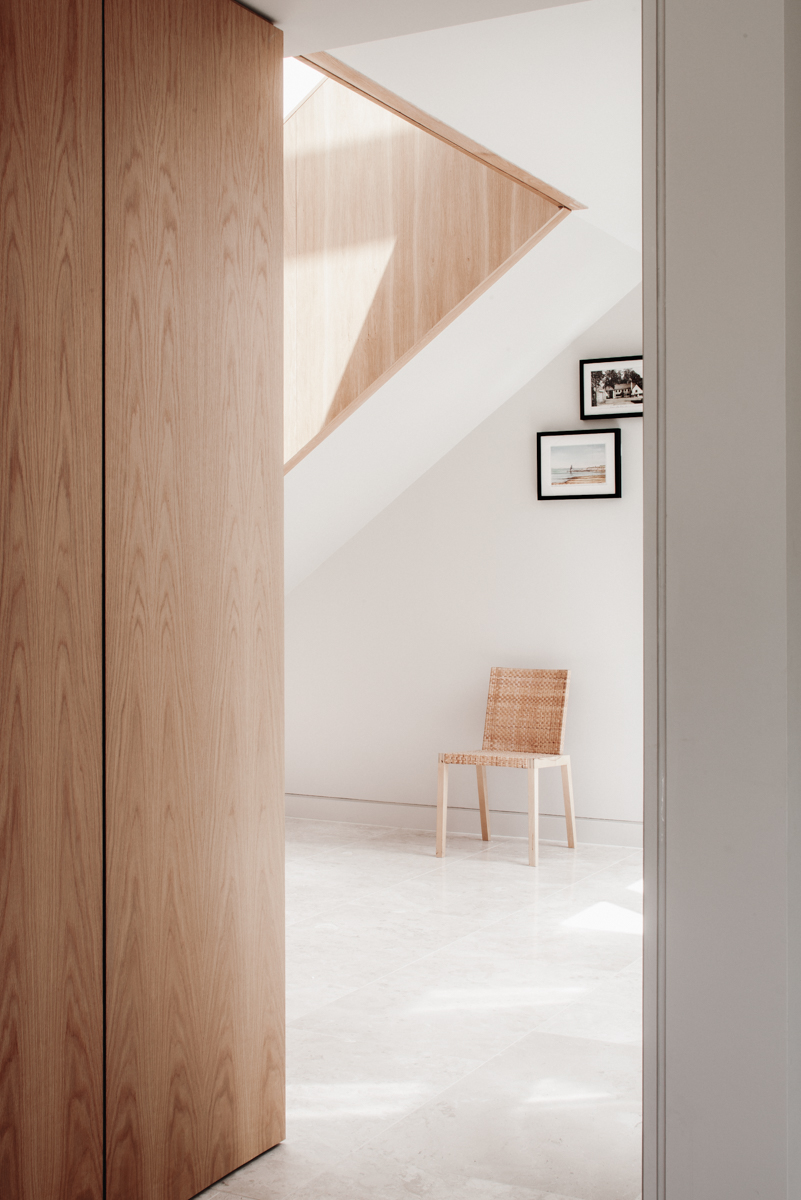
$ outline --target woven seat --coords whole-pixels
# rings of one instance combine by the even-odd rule
[[[562,754],[570,672],[566,670],[494,668],[491,671],[482,751],[468,752],[445,752],[438,755],[437,855],[442,856],[445,851],[447,816],[448,766],[453,765],[474,765],[477,773],[482,838],[490,841],[486,772],[487,766],[509,767],[528,770],[529,862],[534,867],[538,862],[538,826],[539,822],[538,777],[540,768],[561,766],[568,846],[574,849],[576,840],[570,756]]]
[[[544,755],[491,751],[479,751],[470,753],[444,753],[439,755],[438,761],[446,764],[507,767],[525,769],[532,768],[537,762],[540,766],[553,765],[559,765],[565,760],[564,756]]]

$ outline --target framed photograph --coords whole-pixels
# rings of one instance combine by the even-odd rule
[[[537,434],[537,465],[538,499],[543,500],[612,497],[621,497],[621,432],[618,428],[553,432],[541,432]]]
[[[582,420],[604,419],[643,415],[643,356],[626,356],[619,358],[580,360],[580,416]]]

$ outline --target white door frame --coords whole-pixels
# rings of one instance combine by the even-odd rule
[[[801,1195],[801,0],[642,0],[643,48],[644,351],[647,395],[656,400],[645,412],[644,581],[645,625],[645,881],[643,1116],[643,1200],[784,1200]]]
[[[646,393],[657,401],[644,410],[643,514],[644,536],[644,873],[643,1024],[643,1137],[642,1156],[643,1200],[664,1200],[665,1013],[665,816],[666,790],[665,767],[665,588],[664,365],[659,347],[664,344],[664,273],[658,269],[664,255],[664,45],[659,24],[664,18],[661,0],[642,0],[643,140],[643,340]]]

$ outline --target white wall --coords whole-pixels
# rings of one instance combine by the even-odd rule
[[[414,104],[588,206],[576,219],[584,220],[639,251],[641,247],[641,0],[593,0],[566,6],[526,4],[529,11],[503,16],[499,5],[491,20],[407,34],[334,50],[334,55]]]
[[[285,587],[291,591],[531,379],[582,332],[638,284],[642,277],[641,255],[572,213],[369,397],[288,473],[285,479]]]
[[[437,751],[480,746],[489,669],[493,665],[569,667],[572,673],[566,747],[572,754],[580,835],[606,841],[628,840],[642,819],[642,421],[622,420],[623,498],[543,503],[536,500],[535,448],[537,430],[578,428],[578,358],[639,352],[641,346],[641,293],[638,287],[404,493],[287,597],[287,791],[307,795],[349,797],[402,804],[435,805]],[[489,781],[492,807],[523,813],[526,793],[523,772],[493,770]],[[475,775],[471,768],[452,769],[452,804],[475,806]],[[543,776],[543,811],[560,812],[558,771]]]

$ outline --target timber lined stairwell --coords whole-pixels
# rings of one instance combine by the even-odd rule
[[[289,471],[441,331],[580,204],[459,134],[325,53],[306,60],[329,76],[284,122],[285,219],[285,471]]]

